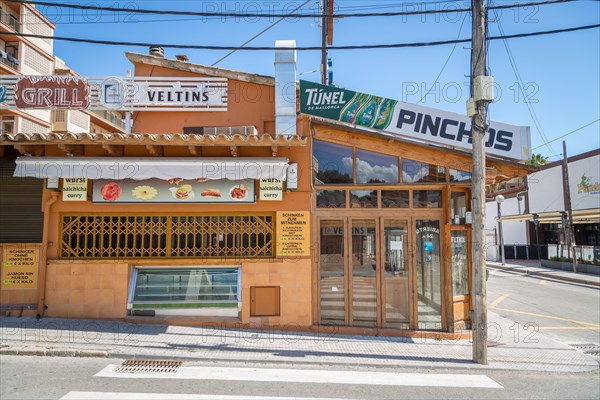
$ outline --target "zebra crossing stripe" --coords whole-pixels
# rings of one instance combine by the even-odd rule
[[[230,395],[183,394],[169,393],[139,393],[117,392],[94,392],[72,391],[63,396],[60,400],[138,400],[142,399],[147,400],[351,400],[353,399],[327,398],[282,397],[256,396]]]
[[[490,388],[501,389],[502,386],[485,375],[459,374],[409,373],[364,371],[311,370],[289,369],[249,368],[214,367],[187,366],[179,368],[175,373],[140,373],[130,374],[115,372],[116,365],[112,364],[106,367],[95,375],[99,377],[123,378],[160,379],[185,379],[275,382],[318,383],[327,384],[348,384],[398,386],[483,388]]]

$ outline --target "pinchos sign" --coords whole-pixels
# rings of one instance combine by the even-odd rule
[[[249,179],[234,181],[225,179],[221,180],[208,180],[204,178],[190,179],[173,178],[168,180],[154,179],[140,181],[132,180],[93,180],[93,202],[102,203],[255,203],[254,180]]]

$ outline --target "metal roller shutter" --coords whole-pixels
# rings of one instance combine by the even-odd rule
[[[42,241],[43,223],[43,215],[41,207],[42,194],[44,179],[12,177],[15,167],[15,157],[0,157],[0,243],[34,243]]]

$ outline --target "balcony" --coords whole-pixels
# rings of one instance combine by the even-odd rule
[[[21,24],[16,17],[11,14],[1,11],[0,12],[0,22],[3,24],[8,26],[15,31],[19,33],[21,32]]]
[[[6,46],[4,50],[0,50],[0,63],[1,63],[17,71],[19,70],[19,59],[14,55],[18,55],[18,49],[17,45],[13,45],[12,43],[6,43]]]
[[[116,126],[120,127],[121,129],[125,129],[126,126],[125,121],[123,118],[113,112],[106,111],[100,110],[91,110],[92,113],[109,122]]]

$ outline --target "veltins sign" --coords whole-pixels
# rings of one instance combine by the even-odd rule
[[[39,109],[104,110],[109,109],[127,111],[227,111],[227,88],[228,82],[226,78],[153,77],[84,77],[62,76],[27,76],[5,75],[0,77],[0,109]]]
[[[353,91],[300,80],[301,102],[300,112],[307,114],[383,131],[407,137],[472,150],[470,119],[464,115],[453,113]],[[530,159],[530,127],[520,127],[491,121],[486,137],[486,152],[494,155],[521,160]]]

